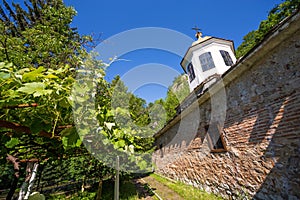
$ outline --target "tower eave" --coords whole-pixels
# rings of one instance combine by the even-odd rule
[[[222,42],[228,44],[230,44],[230,47],[233,53],[235,54],[234,44],[233,40],[231,40],[215,37],[207,36],[203,38],[202,38],[192,43],[192,44],[187,51],[184,56],[180,63],[181,66],[185,72],[185,73],[187,72],[185,67],[187,66],[189,60],[188,58],[193,50],[198,47],[204,47],[202,46],[207,45],[215,41],[218,42]]]

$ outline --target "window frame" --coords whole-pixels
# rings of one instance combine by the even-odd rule
[[[202,53],[199,57],[200,64],[203,72],[216,68],[211,52],[204,52],[206,53]]]
[[[223,50],[219,50],[220,53],[226,66],[232,66],[234,64],[232,59],[228,51]]]
[[[190,83],[191,82],[196,78],[196,77],[193,64],[191,63],[193,62],[190,62],[187,67],[187,71]]]

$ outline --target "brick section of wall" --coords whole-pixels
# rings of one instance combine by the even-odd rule
[[[182,181],[213,193],[220,194],[227,199],[239,199],[243,197],[258,199],[300,199],[300,156],[300,47],[300,31],[277,47],[262,59],[255,63],[245,72],[225,87],[227,104],[226,117],[224,125],[224,135],[228,151],[221,153],[212,153],[209,148],[205,126],[215,116],[211,116],[212,109],[210,99],[199,106],[199,110],[195,110],[182,119],[190,122],[183,126],[180,121],[158,138],[156,142],[158,148],[153,156],[153,160],[156,165],[156,172],[173,179]],[[194,117],[200,115],[200,119],[193,122]]]

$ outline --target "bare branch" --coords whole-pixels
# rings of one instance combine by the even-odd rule
[[[0,120],[0,127],[11,129],[17,132],[21,133],[32,134],[32,133],[29,127],[23,126],[19,124],[13,122],[9,122],[4,120]],[[51,138],[52,136],[52,134],[48,132],[42,130],[42,131],[39,132],[39,136],[41,136]]]
[[[13,106],[4,106],[3,109],[7,109],[20,108],[35,107],[39,106],[38,105],[37,103],[32,103],[30,104],[21,104]]]
[[[20,162],[21,161],[17,160],[19,159],[11,155],[7,154],[7,158],[6,156],[7,161],[9,161],[13,164],[15,173],[15,175],[18,179],[19,178]]]

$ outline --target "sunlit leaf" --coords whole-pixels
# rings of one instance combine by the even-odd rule
[[[6,142],[5,146],[8,148],[12,148],[17,145],[20,143],[18,142],[20,142],[18,138],[11,138],[11,140],[7,142]]]
[[[37,78],[43,75],[42,73],[45,69],[42,67],[40,67],[38,68],[33,71],[26,73],[23,74],[23,80],[27,80],[32,81],[36,80]]]
[[[36,92],[32,95],[35,97],[46,95],[47,95],[51,94],[53,90],[45,89],[41,90],[34,91]]]
[[[10,74],[9,73],[1,72],[0,73],[0,79],[1,79],[5,80],[10,78]]]
[[[112,123],[104,122],[105,125],[110,131],[114,125],[115,127],[115,123]]]
[[[43,83],[37,82],[34,82],[30,83],[25,83],[23,87],[20,88],[16,91],[22,92],[28,94],[32,94],[36,92],[36,91],[40,91],[44,90],[45,86],[45,84]]]
[[[55,79],[59,78],[59,77],[52,74],[49,74],[44,77],[50,79]]]
[[[116,150],[117,149],[125,147],[125,143],[126,144],[124,140],[120,140],[116,142],[115,145]]]

